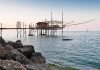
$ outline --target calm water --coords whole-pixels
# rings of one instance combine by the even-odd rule
[[[62,38],[60,33],[58,31],[58,36],[54,37],[39,37],[41,36],[37,37],[38,36],[28,37],[28,36],[24,38],[18,38],[21,39],[24,44],[29,44],[34,45],[36,51],[38,52],[42,52],[42,54],[46,57],[47,61],[47,62],[52,63],[56,63],[56,64],[72,66],[78,68],[80,68],[82,70],[96,70],[97,68],[100,69],[100,32],[64,32],[65,38],[71,38],[74,40],[68,41],[62,41]],[[16,35],[16,31],[12,30],[6,31],[8,30],[4,30],[3,32],[3,36],[8,42],[8,40],[15,41],[17,40]]]

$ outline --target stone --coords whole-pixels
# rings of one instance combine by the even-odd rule
[[[15,49],[11,46],[9,45],[7,45],[6,44],[5,49],[10,51]]]
[[[18,40],[17,39],[16,44],[20,44],[18,45],[23,46],[22,42],[20,41],[22,40]]]
[[[10,41],[6,43],[6,42],[1,36],[0,38],[0,70],[51,70],[46,63],[46,60],[44,56],[43,58],[43,55],[39,52],[35,52],[34,47],[33,45],[24,45],[24,47],[21,41],[22,40],[18,40],[15,42]]]
[[[1,43],[0,46],[1,47],[2,47]]]
[[[15,49],[13,50],[12,50],[7,54],[7,58],[8,60],[12,60],[20,62],[22,64],[29,64],[30,63],[29,59],[26,58],[28,57],[26,57],[21,53],[17,50]]]
[[[32,54],[34,55],[31,57],[31,59],[33,62],[34,63],[46,63],[46,61],[45,56],[44,58],[40,52],[37,52]]]
[[[1,60],[0,58],[0,70],[27,70],[22,64],[16,61],[10,60]]]
[[[0,59],[6,59],[7,56],[5,55],[7,55],[9,51],[3,47],[0,47]]]
[[[33,53],[35,53],[34,46],[30,45],[26,45],[22,48],[19,48],[18,51],[22,53],[24,54],[22,55],[25,55],[29,60],[31,58]]]
[[[1,37],[0,38],[0,43],[2,46],[6,45],[6,41]]]
[[[2,66],[0,66],[0,70],[7,70]]]
[[[19,42],[15,43],[17,42],[8,41],[7,44],[11,46],[15,49],[18,48],[22,48],[24,46],[18,43]]]

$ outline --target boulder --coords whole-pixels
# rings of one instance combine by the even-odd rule
[[[18,40],[17,39],[16,44],[20,44],[18,45],[23,46],[22,42],[20,41],[22,40]]]
[[[29,64],[25,66],[27,70],[51,70],[51,68],[46,64],[30,64],[32,65]]]
[[[0,43],[2,46],[6,45],[6,41],[1,37],[0,38]]]
[[[24,55],[29,59],[31,58],[33,53],[35,53],[34,46],[30,45],[25,45],[23,48],[19,48],[18,51],[22,53]]]
[[[23,65],[16,61],[10,60],[1,60],[0,58],[0,70],[27,70]]]
[[[2,47],[1,43],[0,46],[1,47]]]
[[[31,58],[31,59],[33,62],[34,63],[46,63],[46,61],[45,56],[44,58],[40,52],[36,52],[35,54],[34,52]]]
[[[9,41],[6,43],[14,48],[22,48],[24,46],[22,45],[17,42],[18,43],[15,42]]]
[[[0,47],[0,59],[6,59],[7,56],[5,55],[7,55],[9,51],[3,47]]]
[[[17,50],[15,49],[16,50],[12,50],[7,54],[7,58],[5,59],[17,61],[21,63],[22,64],[29,64],[29,59],[26,58],[28,57],[26,57],[21,53]]]
[[[7,45],[6,44],[5,49],[10,51],[15,49],[11,46],[9,45]]]

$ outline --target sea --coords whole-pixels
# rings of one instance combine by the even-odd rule
[[[100,69],[100,32],[98,31],[64,31],[63,37],[62,36],[60,31],[57,32],[55,36],[37,36],[35,32],[34,35],[35,36],[30,36],[29,38],[28,33],[29,33],[27,30],[26,37],[21,37],[17,38],[17,31],[15,30],[3,30],[3,38],[7,41],[12,41],[21,40],[24,45],[33,45],[35,49],[36,52],[41,52],[42,54],[46,59],[47,63],[51,63],[56,64],[62,66],[68,66],[77,68],[81,70],[96,70]],[[65,39],[73,39],[71,40],[61,40],[64,38]]]

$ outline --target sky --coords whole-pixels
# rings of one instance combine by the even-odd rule
[[[27,25],[31,23],[35,23],[34,24],[40,21],[44,21],[45,19],[50,20],[51,20],[51,14],[50,14],[52,10],[53,18],[54,20],[58,20],[60,21],[62,20],[61,15],[63,10],[64,17],[63,15],[64,19],[64,23],[68,23],[72,21],[76,21],[75,22],[71,24],[75,24],[80,23],[93,19],[97,19],[96,20],[85,24],[77,25],[70,26],[65,28],[65,30],[72,31],[84,31],[88,29],[88,30],[93,31],[100,31],[100,25],[99,21],[100,17],[100,0],[0,0],[0,23],[4,24],[3,25],[3,27],[15,27],[15,26],[17,22],[17,21],[21,21],[23,24],[23,22],[27,24]]]

